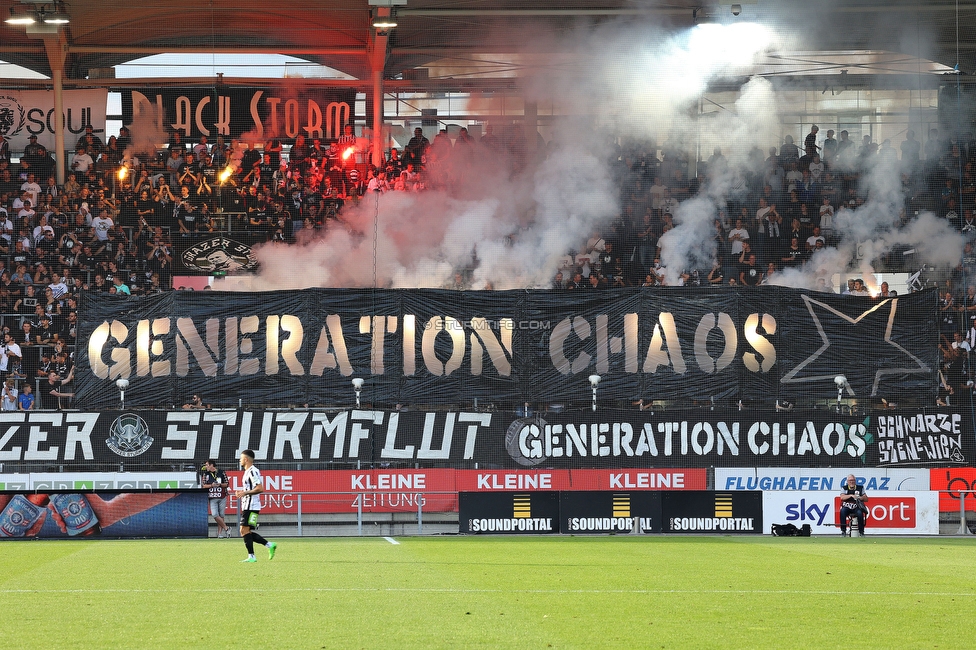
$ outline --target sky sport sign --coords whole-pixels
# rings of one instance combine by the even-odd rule
[[[869,498],[867,502],[866,533],[890,535],[939,535],[939,493],[932,491],[891,491],[878,494],[866,490]],[[809,523],[813,534],[839,534],[840,489],[833,492],[819,491],[771,491],[762,493],[763,516],[768,528],[771,523],[791,523],[799,527]]]

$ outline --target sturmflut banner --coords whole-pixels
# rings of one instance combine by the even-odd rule
[[[587,292],[308,289],[267,293],[225,292],[173,292],[145,298],[82,297],[77,372],[77,403],[84,408],[107,408],[118,404],[117,378],[128,378],[127,402],[134,406],[178,405],[199,392],[206,402],[226,406],[340,405],[353,400],[351,379],[364,378],[363,399],[376,406],[553,403],[587,404],[591,397],[590,374],[600,375],[597,398],[601,403],[682,398],[729,404],[743,398],[770,406],[773,400],[837,396],[836,376],[846,376],[845,398],[934,398],[937,386],[938,333],[934,290],[881,301],[771,287],[759,290],[660,289]],[[924,438],[908,434],[914,424],[893,421],[884,434],[890,438],[887,460],[894,465],[934,454]]]
[[[199,467],[208,457],[232,467],[242,449],[253,449],[258,462],[289,466],[308,464],[336,469],[438,467],[504,469],[621,469],[601,477],[586,489],[668,489],[689,487],[697,479],[664,471],[627,471],[623,468],[764,468],[791,467],[830,468],[886,467],[886,440],[878,436],[878,418],[812,410],[778,413],[730,410],[679,410],[655,413],[630,410],[581,411],[526,418],[507,413],[468,411],[394,411],[352,408],[347,410],[142,410],[138,411],[0,412],[0,463],[5,471],[68,471],[109,467],[117,471],[152,471]],[[716,473],[716,487],[728,491],[782,489],[804,490],[833,489],[834,471],[800,479],[788,473],[752,469],[743,473]],[[967,467],[972,464],[975,443],[971,418],[958,417],[955,429],[925,434],[934,455],[915,466]],[[565,489],[562,475],[486,475],[468,489]],[[871,472],[881,490],[908,471]],[[886,412],[919,421],[943,413]],[[926,487],[910,480],[899,489]]]

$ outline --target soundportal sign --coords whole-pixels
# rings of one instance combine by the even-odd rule
[[[459,529],[461,533],[484,534],[617,533],[680,533],[757,534],[763,531],[762,492],[720,492],[704,491],[645,492],[564,492],[560,493],[532,492],[479,493],[463,492],[459,493]]]
[[[210,457],[227,464],[235,462],[241,449],[252,448],[258,461],[373,464],[428,467],[565,468],[669,468],[886,467],[884,439],[878,436],[880,418],[836,414],[828,411],[796,411],[778,414],[732,410],[691,410],[654,413],[629,410],[566,412],[529,423],[513,415],[472,411],[296,410],[176,410],[49,412],[0,412],[0,463],[49,464],[88,468],[95,463],[123,464],[132,469],[162,469],[181,462],[198,464]],[[826,479],[801,480],[792,488],[779,487],[771,469],[726,474],[718,472],[716,486],[725,489],[817,489]],[[931,416],[956,422],[960,430],[949,455],[917,465],[955,465],[954,457],[972,458],[974,442],[969,416],[939,410]],[[651,472],[622,473],[602,489],[647,489],[672,487],[671,478]],[[887,411],[884,416],[925,421],[931,414]],[[899,470],[880,470],[882,481],[899,476]],[[832,485],[839,470],[828,470]]]
[[[128,402],[136,407],[181,404],[189,394],[204,393],[210,403],[334,405],[350,394],[350,378],[364,378],[363,396],[372,404],[456,404],[589,403],[589,374],[599,374],[598,398],[601,402],[688,398],[734,403],[739,399],[771,400],[836,396],[835,375],[844,373],[856,397],[936,396],[938,361],[935,293],[930,291],[882,301],[769,287],[716,292],[697,289],[627,290],[587,293],[540,291],[460,292],[433,290],[310,290],[266,293],[225,292],[174,292],[122,301],[98,295],[82,295],[76,399],[83,408],[109,408],[117,402],[116,378],[129,378]],[[251,263],[245,244],[196,239],[185,263],[203,268],[231,270]],[[890,460],[899,462],[932,452],[925,440],[892,441]]]

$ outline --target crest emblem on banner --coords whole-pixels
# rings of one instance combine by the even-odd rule
[[[26,112],[23,106],[13,97],[4,95],[0,95],[0,133],[6,138],[10,138],[20,132],[24,127],[26,120]]]
[[[521,466],[531,467],[539,464],[546,460],[542,444],[544,429],[547,423],[540,416],[519,418],[512,422],[507,429],[505,439],[505,447],[512,459]]]
[[[250,246],[218,235],[197,243],[185,250],[182,256],[183,263],[188,269],[205,273],[222,272],[232,272],[252,269],[257,266],[257,261],[254,257]]]
[[[134,414],[123,414],[114,421],[109,430],[109,435],[105,444],[117,455],[130,458],[141,455],[150,448],[154,441],[150,434],[149,427],[143,418]]]

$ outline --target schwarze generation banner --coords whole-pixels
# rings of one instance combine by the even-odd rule
[[[175,88],[165,87],[124,90],[122,94],[123,123],[130,124],[152,120],[157,131],[179,131],[185,141],[196,142],[202,134],[213,142],[218,135],[235,138],[245,134],[258,138],[294,139],[299,133],[307,138],[339,138],[345,124],[353,121],[356,102],[356,89],[291,85],[287,89],[276,87],[253,88],[221,86],[208,88],[200,87]]]
[[[889,467],[879,420],[895,417],[923,428],[932,423],[933,431],[925,434],[933,452],[915,466],[967,466],[976,446],[970,414],[943,409],[884,411],[882,416],[841,414],[823,410],[796,410],[784,413],[719,409],[693,409],[656,412],[633,410],[576,411],[525,418],[502,412],[454,411],[390,411],[365,409],[341,410],[173,410],[37,412],[0,412],[0,461],[5,471],[70,471],[112,468],[119,472],[197,468],[209,457],[234,468],[242,449],[254,449],[258,463],[313,463],[335,467],[434,467],[512,469],[571,469],[656,468],[633,472],[621,470],[587,489],[668,489],[687,479],[658,468],[756,467]],[[766,482],[756,473],[721,478],[720,489],[765,489]],[[809,481],[791,489],[811,489]],[[769,489],[781,489],[771,477]],[[507,489],[526,489],[521,483]]]
[[[54,91],[0,90],[0,132],[9,142],[11,153],[18,155],[23,153],[31,135],[38,136],[38,143],[46,148],[50,153],[55,154]],[[67,150],[72,151],[78,138],[85,132],[85,127],[91,123],[95,135],[105,142],[107,89],[91,89],[87,90],[63,90],[65,145]]]
[[[127,400],[133,406],[180,404],[199,391],[209,403],[332,406],[353,401],[352,378],[365,379],[362,397],[372,405],[455,404],[590,403],[589,375],[599,374],[598,403],[682,398],[729,404],[742,399],[772,404],[772,400],[836,396],[835,376],[844,374],[856,398],[936,397],[938,333],[934,290],[886,300],[812,293],[769,286],[761,290],[662,289],[653,291],[621,290],[586,293],[541,291],[345,290],[315,289],[267,293],[173,292],[151,297],[123,299],[85,294],[82,298],[77,371],[77,403],[84,408],[109,408],[119,403],[115,379],[128,378]],[[892,439],[890,463],[910,462],[928,453],[923,441]],[[893,422],[890,432],[895,437],[902,429]]]

